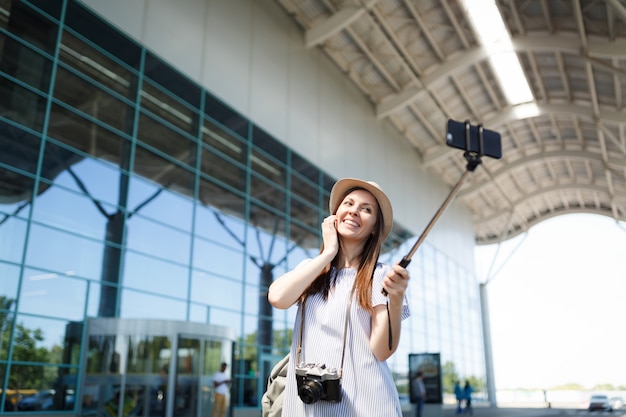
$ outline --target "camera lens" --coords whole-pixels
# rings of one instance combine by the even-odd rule
[[[298,394],[303,402],[307,404],[311,404],[319,400],[323,392],[323,388],[321,383],[316,380],[307,380],[298,388]]]

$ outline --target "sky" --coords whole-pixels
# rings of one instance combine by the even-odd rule
[[[552,218],[532,227],[526,234],[502,243],[492,266],[498,245],[480,246],[476,249],[477,269],[481,283],[491,276],[487,284],[496,389],[531,388],[547,389],[573,382],[591,390],[595,385],[608,383],[618,386],[626,386],[626,224],[604,216],[585,214],[570,214]]]

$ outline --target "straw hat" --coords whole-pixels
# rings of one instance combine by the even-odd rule
[[[393,224],[393,210],[390,200],[377,183],[370,181],[365,181],[353,178],[344,178],[337,181],[334,185],[331,190],[329,202],[329,209],[331,214],[335,214],[338,207],[347,191],[353,188],[361,188],[370,192],[377,200],[382,214],[383,222],[383,232],[382,241],[386,239],[391,231]]]

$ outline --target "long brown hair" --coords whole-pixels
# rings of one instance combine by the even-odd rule
[[[372,311],[372,306],[371,301],[372,279],[379,257],[382,244],[382,237],[384,229],[384,221],[380,207],[377,200],[377,218],[375,228],[375,233],[371,234],[367,240],[360,256],[358,269],[354,285],[359,303],[365,310]],[[338,252],[334,259],[323,270],[303,294],[303,298],[320,293],[327,299],[331,288],[335,283],[331,276],[339,269],[337,267],[340,253]],[[347,190],[342,197],[341,202],[349,194],[356,190],[361,190],[364,188],[356,187]],[[323,251],[324,247],[322,242],[320,253]],[[341,250],[341,240],[340,242],[340,252]]]

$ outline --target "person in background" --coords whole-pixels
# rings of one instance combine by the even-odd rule
[[[231,380],[226,373],[227,365],[224,361],[221,365],[220,371],[215,373],[213,378],[215,391],[214,402],[212,417],[223,417],[226,415],[227,403],[227,398],[229,391],[229,385]]]
[[[472,400],[472,392],[473,390],[468,379],[466,382],[464,388],[464,394],[465,406],[464,413],[471,415],[473,415]]]
[[[457,403],[456,414],[460,414],[462,413],[463,403],[464,394],[462,389],[460,385],[460,381],[456,381],[454,386],[454,390]]]
[[[427,396],[424,382],[423,381],[423,373],[420,371],[418,371],[414,380],[412,388],[413,390],[413,396],[415,400],[416,404],[416,417],[422,417],[424,404],[427,398]]]

